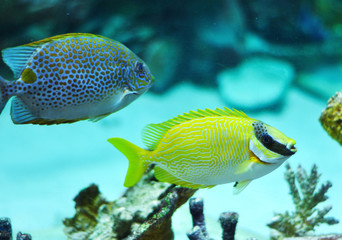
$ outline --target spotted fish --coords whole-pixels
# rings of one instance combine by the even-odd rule
[[[4,62],[13,70],[15,80],[7,81],[0,77],[0,114],[10,97],[14,97],[11,108],[11,116],[14,123],[19,124],[50,124],[69,123],[86,119],[98,120],[126,106],[149,89],[154,79],[146,64],[123,44],[105,37],[91,34],[75,33],[56,36],[17,47],[4,49],[2,53]]]
[[[143,140],[148,149],[147,151],[121,138],[112,138],[107,140],[112,144],[128,158],[129,164],[124,186],[130,187],[136,184],[142,176],[147,167],[151,164],[155,164],[155,176],[159,181],[171,183],[190,188],[204,188],[235,181],[235,193],[241,192],[252,180],[265,175],[279,167],[284,161],[296,152],[295,141],[287,137],[278,130],[258,120],[250,118],[241,111],[225,109],[191,111],[162,123],[147,125],[143,131]]]

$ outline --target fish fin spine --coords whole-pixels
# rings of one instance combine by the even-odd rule
[[[125,155],[129,162],[129,166],[127,172],[124,184],[125,187],[131,187],[135,185],[141,178],[146,170],[149,164],[145,164],[143,158],[144,154],[147,154],[147,150],[145,150],[126,140],[121,138],[111,138],[107,140],[110,143],[122,153]]]
[[[106,37],[99,35],[88,33],[65,33],[67,34],[62,34],[54,36],[40,40],[30,43],[21,46],[33,46],[35,47],[43,45],[47,43],[50,43],[55,41],[62,40],[69,38],[81,37],[90,38],[102,38],[109,41],[116,42],[116,41]]]
[[[5,79],[0,76],[0,115],[3,110],[10,97],[7,93],[6,90],[6,84],[7,84]]]
[[[110,115],[112,113],[107,113],[105,114],[91,118],[90,117],[89,121],[96,122],[97,122]]]
[[[12,121],[16,124],[30,124],[47,125],[58,124],[67,123],[71,123],[84,119],[71,119],[73,120],[67,119],[45,119],[38,116],[34,114],[28,106],[18,97],[14,97],[11,107],[11,115]]]
[[[234,188],[233,193],[234,195],[238,194],[242,191],[248,186],[251,181],[252,180],[244,180],[246,181],[237,182],[234,184]]]
[[[38,119],[30,110],[26,104],[19,98],[18,97],[14,97],[14,98],[12,101],[11,109],[11,113],[12,121],[16,124],[24,124]]]
[[[81,120],[86,120],[84,119],[46,119],[36,116],[29,108],[20,98],[16,96],[13,100],[11,106],[11,115],[12,121],[16,124],[28,124],[49,125],[67,123],[72,123]],[[6,103],[11,96],[7,95],[4,97],[2,97],[2,89],[3,87],[1,77],[0,78],[0,114],[3,109],[6,104]]]
[[[217,108],[215,110],[207,109],[203,110],[199,109],[196,111],[191,111],[188,113],[184,113],[183,115],[179,115],[173,118],[161,123],[157,124],[149,124],[143,129],[142,134],[142,138],[143,142],[149,149],[154,150],[158,145],[161,139],[167,131],[175,126],[188,121],[195,119],[207,117],[216,117],[225,116],[229,117],[250,118],[246,114],[241,111],[233,109],[233,110],[224,107],[223,109]]]

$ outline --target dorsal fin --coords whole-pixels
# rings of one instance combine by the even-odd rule
[[[4,61],[10,68],[14,74],[14,79],[18,79],[30,60],[31,60],[32,55],[46,44],[56,41],[61,40],[66,38],[82,36],[87,37],[101,37],[110,40],[110,39],[97,35],[81,33],[69,33],[55,36],[30,43],[23,45],[18,46],[9,48],[2,50],[2,56]]]
[[[246,114],[241,111],[234,109],[232,110],[225,107],[222,109],[218,108],[214,110],[208,109],[203,110],[199,109],[196,111],[191,111],[182,115],[180,115],[162,123],[156,124],[149,124],[143,129],[142,134],[142,138],[143,142],[149,150],[155,150],[158,145],[161,139],[168,130],[177,125],[190,120],[200,118],[215,116],[224,116],[244,118],[250,118]]]
[[[106,39],[111,41],[115,41],[113,40],[108,38],[100,35],[97,35],[89,33],[65,33],[67,34],[62,34],[54,36],[40,40],[30,43],[23,45],[24,46],[32,46],[36,47],[44,45],[44,44],[52,42],[69,38],[80,37],[88,37],[92,38],[96,37]]]

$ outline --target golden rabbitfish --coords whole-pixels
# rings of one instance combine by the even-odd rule
[[[7,81],[0,77],[0,114],[10,97],[14,97],[11,109],[11,116],[14,123],[21,124],[31,123],[36,124],[49,124],[68,123],[86,119],[98,120],[126,106],[149,89],[153,81],[153,77],[145,63],[124,45],[108,38],[96,35],[83,33],[72,33],[52,37],[17,47],[4,49],[2,53],[4,62],[13,70],[15,80]]]
[[[296,152],[295,141],[287,137],[278,130],[258,120],[250,118],[241,111],[225,109],[191,111],[162,123],[147,125],[143,131],[143,140],[149,150],[143,149],[121,138],[112,138],[107,140],[112,144],[128,158],[129,166],[124,185],[130,187],[136,184],[142,176],[147,167],[151,164],[155,164],[155,176],[159,181],[171,183],[190,188],[204,188],[231,182],[236,182],[234,191],[239,192],[247,186],[249,182],[271,172],[282,164],[285,160]]]

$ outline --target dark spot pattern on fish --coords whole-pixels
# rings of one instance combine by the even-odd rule
[[[24,123],[40,124],[41,119],[45,119],[47,124],[56,121],[72,121],[76,119],[86,119],[108,114],[124,107],[137,97],[124,100],[128,88],[134,94],[142,95],[151,85],[154,79],[145,63],[124,45],[116,41],[100,36],[89,34],[65,34],[10,49],[5,49],[5,61],[17,76],[22,63],[28,62],[23,68],[18,80],[8,86],[7,93],[12,96],[19,96],[26,109],[36,115],[26,119]],[[15,59],[18,51],[19,58]],[[74,113],[81,112],[80,116]],[[26,56],[27,61],[24,54],[32,54]],[[70,116],[67,114],[70,109]],[[87,112],[86,108],[91,109]],[[18,123],[22,121],[17,119]]]

